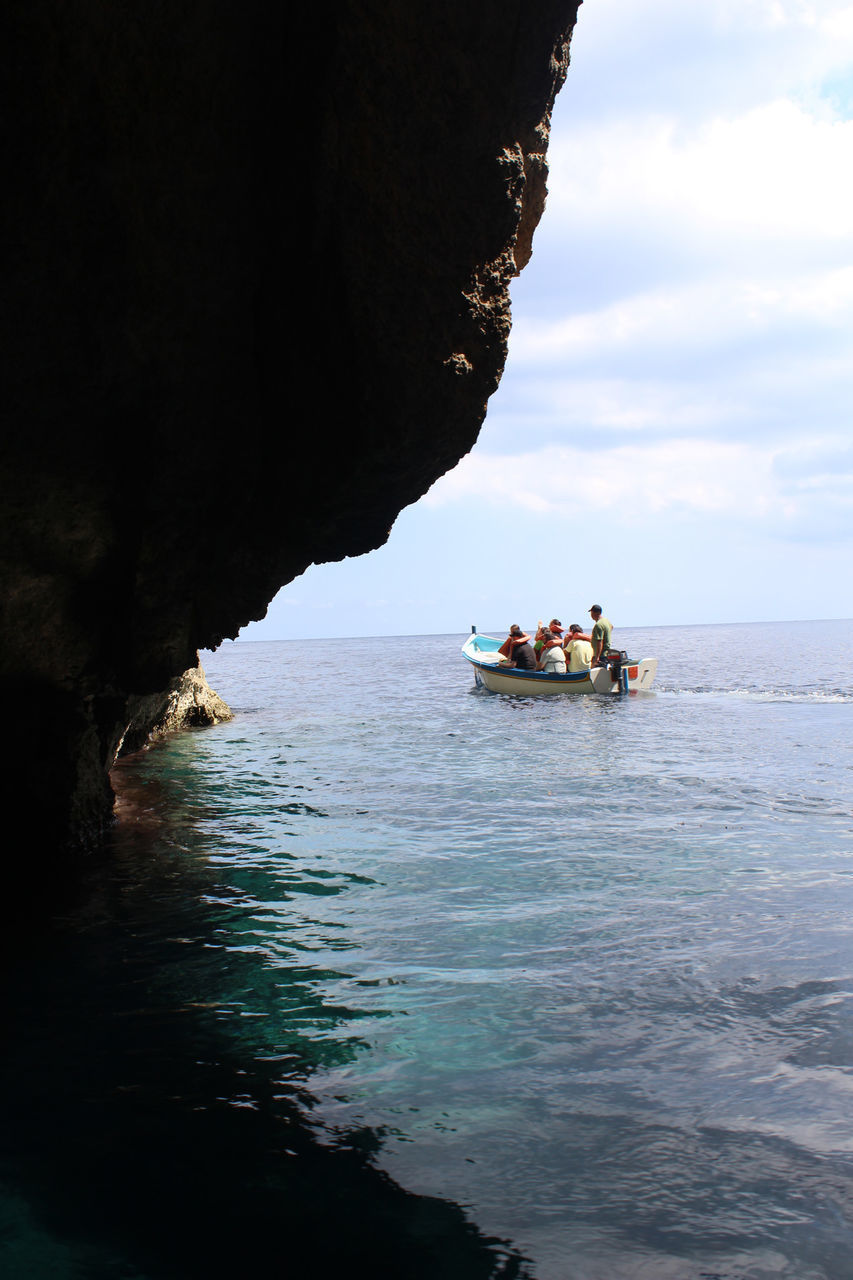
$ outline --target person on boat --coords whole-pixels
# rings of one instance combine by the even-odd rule
[[[518,668],[530,670],[536,669],[536,655],[530,643],[530,637],[527,633],[523,632],[518,624],[512,624],[506,641],[500,647],[499,651],[508,661],[511,666]]]
[[[544,647],[544,632],[548,631],[562,643],[563,629],[561,622],[557,618],[552,618],[546,628],[540,619],[534,641],[534,649],[538,658],[541,654]]]
[[[543,646],[537,664],[537,670],[542,671],[549,675],[560,674],[565,674],[566,670],[565,654],[559,637],[546,628],[542,634]]]
[[[568,664],[569,673],[587,670],[592,666],[594,652],[590,636],[584,633],[579,623],[571,624],[564,643],[564,650]]]
[[[601,606],[596,604],[591,607],[589,611],[593,621],[593,625],[591,633],[591,642],[593,650],[593,666],[599,666],[604,665],[605,655],[611,647],[613,625],[611,621],[603,615]]]

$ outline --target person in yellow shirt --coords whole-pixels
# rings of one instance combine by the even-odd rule
[[[569,672],[576,672],[588,670],[592,664],[593,658],[593,648],[590,636],[584,633],[580,624],[575,623],[570,626],[564,646]]]

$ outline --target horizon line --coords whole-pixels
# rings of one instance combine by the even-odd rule
[[[377,639],[433,637],[438,636],[466,636],[472,633],[469,629],[460,631],[364,633],[331,636],[328,632],[321,635],[313,635],[278,637],[267,639],[235,638],[227,637],[214,649],[203,647],[198,652],[214,653],[225,644],[245,644],[284,643],[304,641]],[[721,622],[670,623],[652,624],[621,624],[616,630],[668,629],[702,627],[798,625],[802,623],[853,622],[853,618],[811,618],[792,619],[743,619]],[[500,633],[508,628],[491,628],[484,630],[477,626],[478,633],[487,634],[496,630]]]

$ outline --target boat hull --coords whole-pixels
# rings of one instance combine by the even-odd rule
[[[562,694],[632,694],[649,690],[654,680],[657,667],[657,658],[624,661],[616,679],[609,668],[601,667],[582,672],[550,675],[501,666],[502,658],[499,652],[501,641],[474,633],[466,641],[462,649],[463,655],[473,668],[476,684],[492,692],[521,696],[536,696]]]

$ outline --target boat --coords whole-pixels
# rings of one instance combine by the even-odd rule
[[[479,634],[474,628],[462,647],[462,654],[474,669],[475,684],[492,692],[525,696],[555,694],[636,694],[650,689],[656,674],[658,662],[656,658],[632,659],[622,652],[611,651],[606,665],[574,673],[550,674],[511,667],[499,650],[504,641]]]

